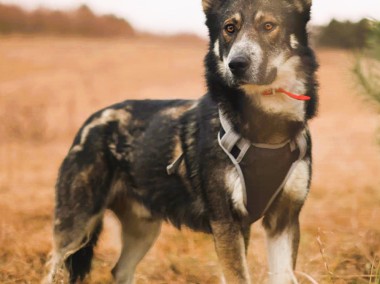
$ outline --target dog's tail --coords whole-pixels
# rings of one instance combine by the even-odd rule
[[[90,272],[91,268],[91,264],[94,252],[93,251],[95,247],[102,229],[102,220],[94,228],[94,229],[90,234],[89,239],[83,243],[83,247],[74,253],[68,256],[65,260],[65,265],[69,273],[69,283],[73,284],[77,283],[77,280],[83,281],[86,275]]]

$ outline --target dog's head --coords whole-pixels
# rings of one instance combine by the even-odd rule
[[[219,79],[224,81],[230,87],[239,89],[252,96],[269,89],[284,88],[292,92],[304,94],[308,92],[307,82],[315,70],[315,66],[305,66],[305,56],[313,56],[312,52],[308,47],[308,37],[306,26],[310,18],[311,0],[203,0],[203,8],[206,15],[210,38],[210,51],[208,57],[212,62]]]

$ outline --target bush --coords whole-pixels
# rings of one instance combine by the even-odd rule
[[[370,31],[368,37],[367,45],[369,50],[368,51],[369,55],[380,61],[380,21],[371,21],[370,24]]]
[[[380,106],[380,21],[369,21],[369,31],[367,41],[366,43],[367,49],[362,51],[358,56],[354,67],[353,71],[357,78],[358,82],[361,86],[363,90],[363,95],[364,95],[379,106]]]
[[[364,19],[356,23],[348,21],[344,22],[340,22],[334,19],[326,26],[321,28],[321,32],[317,40],[320,46],[340,48],[349,49],[362,49],[367,47],[369,34],[370,34],[370,21]]]
[[[78,35],[81,36],[90,36],[94,37],[99,36],[131,36],[134,32],[130,24],[123,19],[120,19],[112,15],[100,16],[95,15],[87,6],[83,5],[75,11],[69,12],[52,11],[44,9],[40,9],[30,13],[25,12],[17,6],[13,6],[0,4],[0,33],[7,34],[13,33],[36,34]]]
[[[359,56],[357,60],[353,71],[356,75],[360,84],[363,88],[366,95],[380,105],[380,21],[369,21],[369,30],[366,43],[367,49],[362,51]]]

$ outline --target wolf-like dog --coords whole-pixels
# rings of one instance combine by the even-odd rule
[[[122,249],[120,257],[112,272],[117,283],[132,283],[136,267],[158,237],[162,221],[168,221],[177,227],[186,226],[194,230],[212,234],[223,274],[223,281],[230,283],[251,283],[246,254],[250,237],[250,224],[262,217],[267,239],[269,266],[269,282],[275,284],[296,283],[295,268],[300,235],[299,214],[309,191],[312,170],[311,141],[307,121],[315,116],[318,103],[316,76],[317,64],[313,51],[309,46],[306,26],[310,18],[311,0],[202,0],[210,39],[209,50],[205,59],[207,93],[198,100],[138,101],[126,101],[98,111],[87,120],[78,133],[60,169],[56,187],[56,200],[54,224],[54,254],[48,282],[55,282],[61,268],[66,269],[70,284],[82,280],[90,271],[94,248],[102,228],[102,220],[106,209],[112,210],[120,221],[122,228]],[[278,180],[277,185],[271,185],[271,193],[265,191],[274,180]]]

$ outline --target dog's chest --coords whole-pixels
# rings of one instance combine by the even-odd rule
[[[288,187],[294,175],[297,175],[297,180],[306,178],[305,173],[299,173],[298,166],[305,156],[306,150],[306,141],[304,135],[299,136],[296,140],[274,145],[266,144],[253,144],[248,141],[235,132],[227,120],[222,115],[220,116],[222,127],[218,138],[219,144],[235,168],[236,175],[228,174],[226,179],[235,207],[247,215],[247,221],[251,223],[255,222],[265,214],[267,210],[279,194]],[[233,182],[231,183],[231,177],[233,177]]]
[[[249,149],[243,159],[239,164],[241,169],[245,185],[246,193],[246,199],[245,203],[249,218],[248,222],[252,223],[256,221],[265,214],[268,208],[283,188],[294,168],[296,163],[299,159],[300,155],[300,149],[291,149],[290,143],[286,145],[277,149],[262,148],[253,146]]]

